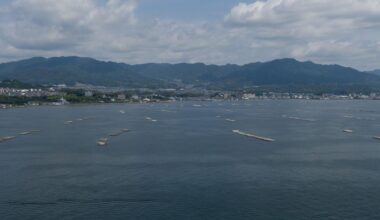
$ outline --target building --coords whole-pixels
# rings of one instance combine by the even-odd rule
[[[93,96],[93,92],[91,91],[85,91],[85,96],[88,97],[92,97]]]
[[[122,94],[119,94],[117,97],[118,100],[126,100],[126,95]]]
[[[255,94],[251,94],[247,93],[248,94],[243,94],[242,99],[245,100],[255,99],[256,97],[256,95]]]

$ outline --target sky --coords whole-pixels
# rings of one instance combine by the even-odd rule
[[[129,63],[160,63],[201,62],[209,64],[225,64],[229,63],[240,64],[284,58],[295,58],[302,61],[308,60],[324,64],[338,64],[363,70],[380,69],[380,0],[374,0],[238,0],[58,0],[0,0],[0,62],[5,62],[38,56],[50,57],[57,56],[82,56],[105,60]]]

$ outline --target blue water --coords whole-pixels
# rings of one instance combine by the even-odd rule
[[[95,105],[12,109],[0,111],[0,136],[8,136],[32,129],[40,129],[41,132],[19,137],[11,141],[0,143],[0,219],[164,219],[226,219],[293,220],[336,219],[347,220],[380,219],[380,142],[371,137],[380,135],[380,102],[372,101],[254,101],[250,102],[212,102],[157,104]],[[233,128],[276,139],[273,143],[262,142],[232,133]],[[127,127],[131,132],[111,138],[107,147],[96,146],[97,139]],[[308,121],[290,119],[285,116],[316,120]],[[353,129],[353,134],[342,133],[342,129]],[[150,117],[159,121],[153,123],[145,118]],[[67,120],[74,120],[72,124],[64,125]],[[79,121],[75,119],[87,117],[89,120]],[[228,122],[226,118],[233,119],[237,122]]]

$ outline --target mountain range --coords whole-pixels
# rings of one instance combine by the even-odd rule
[[[202,87],[223,88],[244,88],[256,86],[279,86],[300,85],[304,86],[311,85],[380,85],[380,75],[359,71],[355,69],[338,65],[323,65],[310,62],[301,62],[294,59],[280,59],[267,62],[260,62],[243,65],[208,65],[201,63],[157,64],[153,63],[133,65],[122,63],[100,61],[91,58],[77,57],[55,57],[51,58],[35,57],[30,59],[0,64],[0,80],[10,79],[35,84],[59,84],[64,83],[70,85],[77,83],[105,86],[135,88],[164,88],[184,86],[189,84]]]
[[[374,74],[375,74],[380,76],[380,69],[375,70],[368,72]]]

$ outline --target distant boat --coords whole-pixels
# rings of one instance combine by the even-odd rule
[[[194,104],[193,107],[202,107],[202,105],[196,104]]]
[[[121,110],[120,111],[121,114],[125,114],[125,111]]]
[[[126,128],[122,129],[122,132],[129,132],[130,130]]]
[[[97,145],[102,146],[106,146],[108,143],[108,138],[102,138],[97,141]]]
[[[254,134],[250,134],[245,132],[243,132],[239,130],[233,130],[234,133],[244,136],[253,138],[264,141],[269,142],[274,142],[275,140],[275,139],[264,137],[258,136]]]
[[[67,121],[63,124],[67,124],[65,125],[73,123],[73,121],[69,120],[71,121]]]
[[[348,129],[344,129],[346,130],[343,130],[343,132],[348,133],[353,133],[353,130]]]
[[[380,136],[374,136],[373,138],[377,140],[380,140]]]

